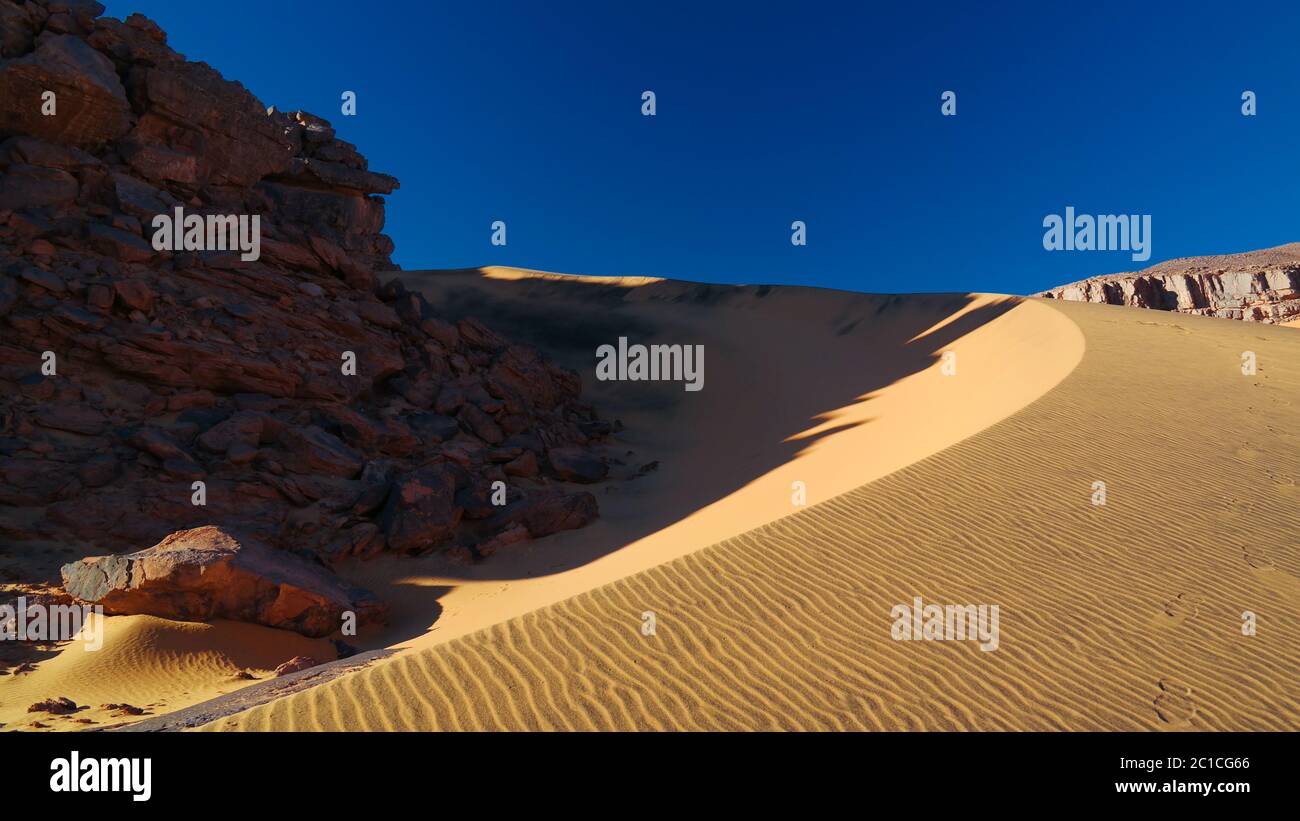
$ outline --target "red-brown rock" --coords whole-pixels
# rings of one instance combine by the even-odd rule
[[[456,484],[450,471],[430,467],[407,475],[395,481],[379,519],[389,550],[405,553],[423,552],[443,545],[450,540],[464,512],[454,501]]]
[[[354,612],[359,625],[386,620],[386,608],[367,591],[347,585],[322,567],[291,554],[213,526],[174,533],[155,546],[129,555],[92,557],[62,567],[64,588],[78,600],[103,606],[106,614],[144,614],[179,620],[200,621],[221,618],[258,623],[314,636],[326,636],[339,629],[344,612]]]
[[[125,134],[131,124],[130,104],[112,62],[81,39],[67,34],[45,37],[33,53],[0,64],[0,134],[21,134],[70,145],[96,145]],[[42,114],[42,95],[47,90],[55,93],[55,116]]]
[[[277,666],[273,672],[274,677],[280,677],[290,675],[319,665],[321,663],[314,658],[307,656],[296,656],[291,659]]]
[[[27,712],[32,713],[46,713],[56,715],[65,715],[77,712],[82,708],[69,698],[65,697],[53,697],[30,705]]]

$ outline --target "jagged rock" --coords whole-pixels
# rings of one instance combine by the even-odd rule
[[[165,433],[159,430],[146,428],[138,431],[130,437],[129,442],[132,446],[149,453],[161,460],[180,459],[190,459],[189,455]]]
[[[93,155],[76,147],[58,144],[27,136],[16,136],[3,141],[0,145],[0,164],[23,164],[45,168],[52,168],[72,171],[89,166],[102,166],[103,162]]]
[[[410,414],[407,418],[407,422],[414,433],[425,443],[439,443],[452,439],[460,432],[460,427],[455,419],[436,413],[418,411]]]
[[[398,181],[391,176],[352,168],[340,163],[330,162],[319,159],[301,158],[293,158],[286,175],[320,182],[326,185],[352,189],[365,193],[390,194],[398,185]]]
[[[107,256],[127,262],[144,262],[154,258],[155,252],[150,244],[144,241],[140,236],[106,225],[92,223],[86,227],[88,243],[91,247]]]
[[[320,474],[350,478],[359,474],[364,466],[364,459],[335,436],[316,426],[310,426],[303,430],[287,429],[282,437],[291,454],[289,468],[305,474]]]
[[[107,421],[102,413],[92,407],[78,404],[56,404],[47,408],[35,421],[40,425],[47,428],[92,436],[102,433],[106,429]]]
[[[1121,273],[1087,279],[1036,294],[1047,298],[1131,306],[1275,324],[1300,319],[1300,242],[1265,250],[1246,253],[1172,260],[1134,273]]]
[[[405,553],[423,552],[443,545],[451,539],[464,511],[455,502],[456,483],[453,475],[445,469],[427,468],[409,474],[394,482],[379,520],[389,550]]]
[[[157,25],[140,15],[108,20],[97,3],[0,0],[0,507],[4,545],[76,543],[104,553],[137,550],[180,530],[213,524],[327,563],[377,554],[490,545],[590,520],[596,512],[581,501],[537,500],[530,528],[518,521],[492,522],[501,511],[481,493],[495,481],[518,477],[508,496],[520,515],[553,474],[546,447],[584,448],[604,434],[580,398],[579,377],[479,322],[434,306],[394,279],[377,288],[375,271],[391,269],[392,240],[383,234],[386,195],[398,181],[370,169],[364,157],[319,116],[270,110],[242,86],[172,50]],[[181,207],[187,215],[260,217],[262,255],[251,261],[232,249],[153,249],[154,218]],[[57,116],[41,117],[39,93],[48,81],[57,94]],[[57,355],[57,379],[41,375],[47,350]],[[202,480],[207,505],[194,505],[192,482]],[[574,456],[591,476],[598,467]]]
[[[61,295],[67,290],[65,281],[55,273],[35,268],[24,268],[20,273],[20,277],[30,283],[45,289],[55,294]]]
[[[226,453],[233,447],[241,445],[248,447],[256,447],[259,443],[264,431],[266,417],[260,413],[252,411],[239,411],[227,419],[215,425],[198,437],[198,444],[212,453]]]
[[[462,408],[457,418],[473,433],[485,442],[495,445],[504,441],[505,434],[493,418],[475,405],[466,403]]]
[[[296,656],[291,659],[277,666],[273,672],[274,677],[280,677],[290,675],[319,665],[321,663],[312,657],[304,656]]]
[[[507,521],[522,524],[533,538],[540,538],[557,532],[584,527],[598,517],[598,507],[594,496],[588,492],[570,494],[549,494],[530,497],[508,507],[501,517]]]
[[[487,376],[487,386],[490,393],[502,399],[514,399],[526,405],[550,408],[579,396],[580,384],[577,375],[548,363],[534,350],[520,346],[511,346],[492,364]]]
[[[131,108],[112,62],[77,36],[65,35],[43,36],[34,53],[0,62],[0,135],[20,134],[71,145],[95,145],[122,136],[131,127]],[[42,94],[48,90],[55,93],[55,116],[42,114]]]
[[[240,85],[223,79],[214,69],[200,63],[176,62],[143,70],[133,95],[145,110],[124,146],[132,167],[157,184],[171,181],[198,184],[249,186],[271,174],[287,169],[295,148],[286,116],[269,114],[264,106]]]
[[[510,525],[494,536],[478,544],[475,548],[481,557],[488,557],[509,546],[527,541],[532,537],[524,525],[516,523]]]
[[[510,343],[477,320],[471,317],[463,319],[456,326],[460,337],[470,347],[494,353],[507,347]]]
[[[205,527],[173,533],[155,546],[129,555],[91,557],[62,566],[63,587],[79,601],[101,605],[109,615],[147,614],[177,620],[200,621],[221,618],[258,623],[318,637],[338,631],[344,612],[355,612],[358,624],[384,621],[387,609],[367,591],[349,586],[324,569],[294,555],[216,527]]]
[[[54,697],[30,705],[27,712],[32,713],[46,713],[56,715],[67,715],[83,709],[68,697]]]
[[[35,16],[35,8],[3,1],[0,5],[0,58],[10,58],[23,55],[34,47],[35,36],[39,29],[39,24]]]
[[[74,201],[78,192],[77,179],[66,171],[56,168],[45,168],[24,164],[16,164],[8,167],[0,178],[0,209],[12,210],[64,205]]]
[[[153,293],[147,284],[140,280],[121,280],[114,283],[114,289],[117,299],[129,309],[138,310],[148,314],[153,308]]]
[[[110,703],[101,705],[101,709],[107,710],[113,713],[115,717],[130,716],[139,716],[145,714],[145,709],[126,703]]]
[[[537,476],[539,472],[539,465],[536,455],[531,451],[523,451],[519,456],[505,463],[503,470],[507,475],[528,478]]]
[[[602,481],[608,474],[608,465],[599,457],[585,450],[575,447],[557,447],[549,449],[547,455],[552,469],[561,480],[583,483],[592,483]]]

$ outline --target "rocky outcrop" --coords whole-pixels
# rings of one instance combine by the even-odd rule
[[[32,713],[45,713],[55,715],[68,715],[84,709],[67,697],[53,697],[33,704],[29,706],[27,712]]]
[[[295,657],[277,666],[273,672],[273,677],[281,677],[289,675],[318,666],[320,662],[311,657],[305,656],[295,656]]]
[[[71,545],[83,555],[137,550],[179,530],[211,525],[228,527],[272,548],[331,563],[390,550],[407,553],[446,549],[477,557],[559,525],[574,526],[595,517],[595,497],[559,483],[599,481],[606,474],[601,442],[611,428],[580,400],[579,377],[467,316],[446,316],[395,280],[380,286],[375,271],[391,268],[392,243],[383,233],[385,196],[397,187],[318,116],[267,108],[241,85],[171,50],[158,26],[137,13],[124,21],[102,18],[99,3],[0,0],[0,491],[0,542]],[[259,217],[260,258],[229,249],[154,250],[154,218],[177,210],[202,217]],[[496,482],[509,486],[507,498],[492,497]],[[94,573],[73,568],[78,585]],[[54,109],[43,108],[45,91],[53,92]]]
[[[62,566],[64,590],[80,602],[102,606],[107,615],[151,615],[175,620],[202,621],[219,618],[257,623],[320,638],[339,630],[344,613],[354,613],[357,625],[385,622],[388,610],[369,592],[346,584],[324,567],[214,526],[174,533],[155,546],[126,555],[91,557]]]
[[[1046,298],[1132,306],[1273,324],[1285,323],[1300,319],[1300,244],[1291,244],[1267,250],[1238,254],[1180,259],[1162,263],[1139,272],[1115,274],[1087,279],[1036,294]]]

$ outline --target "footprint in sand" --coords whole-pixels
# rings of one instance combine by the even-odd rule
[[[1258,577],[1277,592],[1293,597],[1300,597],[1300,579],[1290,572],[1277,566],[1265,550],[1260,547],[1253,546],[1246,548],[1244,555],[1245,561],[1254,571]]]
[[[1192,698],[1192,690],[1189,686],[1174,678],[1163,678],[1156,683],[1161,692],[1154,700],[1153,704],[1159,719],[1167,724],[1178,726],[1189,726],[1196,713],[1196,705]]]
[[[1260,547],[1247,547],[1244,553],[1244,557],[1246,561],[1252,568],[1259,569],[1272,569],[1276,566],[1264,549]]]
[[[1181,593],[1163,604],[1163,615],[1156,617],[1159,621],[1169,626],[1175,626],[1183,623],[1197,616],[1201,605],[1205,603],[1203,598],[1186,593]]]
[[[1294,498],[1300,497],[1300,485],[1298,485],[1296,477],[1288,474],[1276,473],[1270,470],[1265,470],[1265,474],[1272,483],[1275,491],[1282,495]]]
[[[1252,506],[1249,501],[1241,500],[1230,497],[1223,497],[1224,509],[1215,515],[1220,521],[1229,522],[1235,521],[1241,518],[1250,516],[1252,512]]]

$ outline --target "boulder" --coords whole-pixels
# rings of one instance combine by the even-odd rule
[[[134,280],[121,280],[114,283],[114,290],[117,299],[129,310],[138,310],[147,314],[153,309],[153,292],[144,281]],[[153,254],[152,249],[145,246],[150,256]],[[138,241],[139,237],[133,238]]]
[[[597,455],[578,447],[553,447],[546,454],[556,476],[562,480],[583,483],[594,483],[603,480],[608,474],[608,465]]]
[[[320,638],[338,630],[345,612],[355,612],[358,624],[383,623],[388,609],[369,592],[346,584],[321,566],[219,527],[208,526],[174,533],[150,548],[126,555],[90,557],[62,566],[63,588],[80,602],[102,606],[108,615],[143,614],[184,621],[205,621],[218,618],[257,623]]]
[[[126,262],[146,262],[152,259],[156,253],[151,245],[140,236],[108,225],[93,223],[86,227],[89,246],[107,256]]]
[[[13,210],[65,205],[75,200],[78,192],[77,179],[65,170],[21,164],[16,164],[9,167],[0,177],[0,209]]]
[[[582,492],[573,494],[551,493],[529,497],[507,508],[501,519],[522,524],[532,538],[540,538],[561,531],[581,528],[598,518],[598,507],[595,497],[591,493]]]
[[[68,697],[54,697],[29,705],[27,712],[32,713],[46,713],[56,715],[65,715],[77,712],[83,709]]]
[[[321,474],[351,479],[360,473],[365,463],[363,457],[343,443],[338,437],[316,426],[309,426],[303,429],[290,428],[283,433],[282,440],[291,453],[288,468],[302,474]]]
[[[389,550],[405,553],[418,553],[440,546],[450,541],[464,511],[455,502],[456,483],[451,471],[440,468],[425,468],[403,476],[394,482],[379,518],[379,525],[384,530],[386,544]]]
[[[215,453],[227,453],[233,446],[242,445],[248,447],[257,447],[263,434],[265,422],[263,414],[253,411],[239,411],[227,419],[215,425],[198,437],[198,444],[206,450]]]

